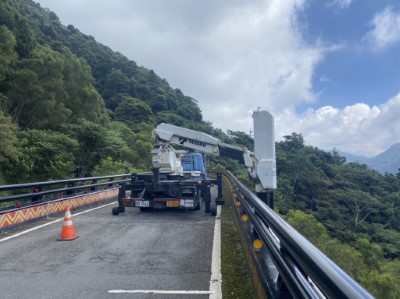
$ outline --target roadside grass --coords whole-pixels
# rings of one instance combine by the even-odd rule
[[[222,208],[221,227],[221,261],[222,283],[222,292],[223,298],[232,299],[248,299],[255,298],[254,288],[241,245],[237,228],[234,221],[235,213],[231,194],[228,187],[224,183],[223,190],[223,195],[225,200],[225,204]]]

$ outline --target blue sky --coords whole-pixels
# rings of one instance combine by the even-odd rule
[[[302,134],[307,144],[328,150],[333,148],[355,154],[373,156],[383,151],[395,143],[400,143],[400,40],[400,1],[396,0],[218,0],[113,0],[111,6],[109,1],[99,0],[35,0],[43,6],[55,12],[64,25],[72,24],[85,34],[94,36],[96,40],[123,54],[140,65],[153,70],[173,87],[196,99],[203,113],[204,120],[212,122],[217,128],[249,132],[252,128],[251,113],[259,107],[270,111],[275,117],[276,141],[282,140],[284,136],[294,132]]]
[[[400,13],[400,2],[385,0],[374,1],[368,0],[360,1],[349,1],[349,6],[341,7],[333,7],[325,1],[312,0],[299,17],[307,28],[303,35],[311,42],[321,38],[325,42],[343,46],[339,50],[329,53],[325,58],[315,69],[315,75],[313,79],[313,89],[315,93],[320,93],[319,101],[312,107],[316,108],[321,106],[334,104],[338,107],[343,108],[350,103],[358,101],[371,105],[376,105],[389,98],[399,91],[400,83],[400,43],[390,44],[382,48],[376,49],[372,41],[367,38],[367,33],[374,28],[373,18],[388,9],[393,13]]]

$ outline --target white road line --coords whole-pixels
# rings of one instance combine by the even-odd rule
[[[47,226],[61,221],[65,218],[63,217],[56,220],[37,226],[26,230],[21,232],[14,235],[9,236],[2,239],[0,239],[0,242],[6,241],[11,239],[25,234],[36,230]],[[110,203],[94,208],[77,213],[72,216],[78,216],[82,214],[90,212],[104,207],[112,205],[116,203],[116,201],[111,203]]]
[[[191,291],[171,290],[109,290],[108,293],[119,294],[127,293],[134,294],[161,294],[178,295],[182,294],[183,295],[194,295],[205,294],[209,294],[212,292],[208,291],[203,291],[195,290]]]
[[[118,201],[114,201],[114,202],[109,203],[98,207],[87,210],[77,213],[73,214],[73,216],[76,216],[90,212],[101,208],[115,204]]]
[[[220,217],[221,211],[221,207],[219,204],[217,207],[217,215],[215,221],[214,233],[212,253],[211,275],[210,286],[210,294],[209,299],[221,299],[222,297],[221,284],[222,280],[221,269],[221,215]]]
[[[210,291],[181,291],[173,290],[175,291],[161,290],[111,290],[107,292],[117,294],[123,293],[127,293],[160,294],[178,294],[188,295],[209,294],[211,299],[222,299],[221,286],[222,278],[221,271],[221,221],[220,217],[221,211],[221,206],[217,206],[217,215],[215,220],[214,233],[212,253],[211,278],[210,283]],[[11,239],[36,230],[61,221],[65,218],[63,217],[58,219],[30,229],[21,232],[11,236],[6,237],[0,240],[0,242],[6,241]],[[78,216],[82,214],[90,212],[107,206],[113,205],[117,202],[114,202],[97,207],[74,214],[73,216]]]
[[[197,291],[199,290],[191,291],[165,290],[109,290],[108,293],[119,294],[125,293],[136,294],[148,294],[189,295],[210,294],[209,299],[222,299],[221,284],[222,280],[221,269],[221,220],[220,216],[221,212],[221,206],[217,206],[217,215],[215,219],[214,233],[212,253],[211,275],[210,286],[210,291]]]

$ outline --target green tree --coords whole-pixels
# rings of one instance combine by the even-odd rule
[[[109,105],[108,100],[108,99],[117,94],[129,94],[131,87],[131,82],[127,75],[124,73],[119,69],[112,69],[112,71],[106,76],[102,93],[101,93],[105,100],[106,100],[106,104],[107,108],[114,110],[116,108]]]
[[[398,299],[400,294],[398,285],[395,280],[394,276],[390,273],[384,272],[386,273],[381,273],[374,269],[365,276],[360,279],[361,283],[366,286],[366,287],[376,298],[389,299]]]
[[[81,118],[98,123],[105,114],[104,104],[99,94],[93,86],[93,80],[90,69],[84,60],[78,58],[67,49],[63,48],[57,52],[45,46],[36,48],[30,57],[22,60],[19,64],[17,69],[10,78],[8,91],[9,109],[21,128],[26,129],[35,128],[39,129],[46,128],[57,129],[64,123],[75,123]]]
[[[115,93],[111,95],[110,96],[110,97],[106,99],[105,100],[105,104],[107,109],[111,110],[110,113],[111,114],[113,113],[119,104],[120,103],[126,98],[129,98],[130,96],[129,94],[121,93]]]
[[[135,150],[132,162],[133,166],[137,169],[141,171],[149,171],[150,169],[152,157],[151,156],[151,150],[154,145],[154,141],[151,135],[152,130],[155,128],[151,125],[146,124],[142,124],[140,127],[139,132],[135,133],[134,137],[130,144],[131,148],[134,148]]]
[[[30,28],[29,23],[29,19],[24,16],[19,11],[20,7],[15,4],[14,1],[8,0],[2,0],[0,3],[0,25],[4,25],[8,27],[14,34],[16,38],[17,44],[16,49],[20,57],[24,58],[29,55],[36,44],[32,28]]]
[[[316,219],[312,214],[307,214],[301,211],[297,210],[290,210],[285,217],[288,223],[294,227],[306,238],[312,243],[316,246],[321,248],[329,239],[328,233],[325,227],[320,223]]]
[[[178,98],[177,105],[177,114],[180,115],[185,118],[192,121],[198,122],[202,120],[201,110],[196,101],[196,100],[193,99],[189,97],[185,97],[181,98]]]
[[[349,274],[354,278],[357,279],[366,273],[367,269],[363,261],[361,253],[349,246],[343,244],[337,240],[330,237],[325,227],[320,223],[316,219],[313,215],[304,213],[300,211],[289,211],[286,217],[288,223],[292,225],[306,238],[323,252]]]
[[[400,232],[396,230],[388,228],[387,225],[378,223],[373,223],[368,226],[367,234],[371,236],[371,239],[382,247],[384,251],[384,256],[387,258],[394,259],[400,257]]]
[[[125,97],[119,104],[115,111],[114,116],[116,120],[126,123],[133,131],[137,132],[141,124],[154,124],[154,117],[152,112],[149,106],[143,102],[138,99],[133,98],[129,97]]]
[[[355,231],[361,225],[374,210],[374,204],[376,200],[370,195],[368,193],[356,190],[347,190],[343,197],[339,198],[346,206],[348,210],[352,214],[352,218]]]
[[[113,156],[114,160],[121,160],[127,162],[134,167],[137,160],[137,156],[135,146],[136,135],[126,124],[121,122],[114,121],[110,123],[109,130],[114,136],[114,138],[119,138],[120,147],[118,151],[115,152],[119,154]]]
[[[67,120],[70,122],[76,122],[80,119],[85,119],[92,122],[99,123],[102,118],[104,119],[105,113],[104,103],[100,95],[94,87],[94,80],[92,76],[90,68],[84,59],[79,58],[68,49],[64,47],[62,51],[63,64],[62,73],[63,80],[62,85],[66,93],[66,97],[63,103],[68,110],[72,111],[70,118]]]
[[[364,263],[369,269],[370,270],[380,270],[380,263],[382,262],[383,258],[383,251],[381,247],[377,244],[371,243],[368,239],[364,238],[358,238],[355,243],[355,247],[362,255],[364,262]]]
[[[6,76],[10,71],[9,67],[14,64],[17,60],[17,53],[15,50],[16,44],[16,40],[12,32],[4,25],[0,25],[0,83],[5,80]]]
[[[160,112],[161,111],[168,110],[167,95],[164,89],[160,87],[157,87],[151,90],[151,98],[149,102],[148,103],[154,113]]]
[[[21,131],[18,135],[18,137],[21,141],[21,153],[24,157],[19,160],[19,163],[24,163],[28,165],[19,165],[16,170],[23,168],[27,170],[28,180],[33,181],[37,180],[42,181],[62,179],[73,177],[75,169],[74,161],[78,148],[78,142],[64,134],[58,132],[47,130],[30,130],[28,131]],[[13,177],[19,175],[18,173],[13,173]]]
[[[385,261],[381,266],[382,273],[389,273],[393,276],[395,284],[393,290],[395,295],[395,299],[400,297],[400,259],[396,259],[396,260]]]
[[[80,177],[84,177],[91,173],[97,164],[99,164],[101,160],[107,157],[112,150],[109,146],[107,130],[103,127],[97,124],[81,119],[78,123],[65,126],[64,130],[79,143],[78,150],[75,161],[75,163],[77,170],[77,175]]]
[[[184,126],[187,121],[186,119],[181,116],[177,115],[175,112],[171,111],[163,111],[156,114],[156,122],[157,124],[164,123],[172,124],[178,126]]]
[[[93,175],[96,176],[100,176],[113,175],[131,173],[135,173],[136,169],[131,165],[127,162],[117,161],[113,161],[112,157],[108,157],[104,159],[94,168]]]
[[[63,87],[62,75],[63,63],[62,56],[52,50],[48,47],[41,47],[34,50],[31,57],[25,59],[20,62],[19,69],[15,71],[13,75],[10,79],[8,95],[10,111],[22,129],[40,128],[55,128],[66,121],[71,114],[71,110],[67,109],[63,103],[65,102],[67,95]]]
[[[254,149],[254,141],[252,137],[247,134],[243,132],[238,131],[234,131],[228,130],[227,132],[228,136],[232,138],[235,142],[236,143],[242,146],[244,146],[251,151],[255,150]]]
[[[12,121],[10,117],[5,116],[3,112],[0,109],[0,184],[4,184],[7,182],[5,170],[9,167],[10,164],[18,160],[19,156],[19,151],[17,143],[18,142],[17,137],[17,127]]]
[[[298,150],[304,148],[304,139],[302,135],[303,134],[294,133],[294,132],[290,135],[288,135],[284,136],[285,140],[286,141],[282,143],[285,147],[286,148],[290,150]]]

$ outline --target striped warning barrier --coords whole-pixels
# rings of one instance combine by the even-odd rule
[[[58,213],[65,210],[67,206],[73,208],[90,204],[106,200],[110,198],[118,195],[118,188],[112,188],[104,191],[94,193],[79,195],[72,197],[50,202],[46,202],[40,205],[29,207],[0,214],[0,229],[8,228],[14,225],[23,223],[27,221],[36,219],[53,214]]]

